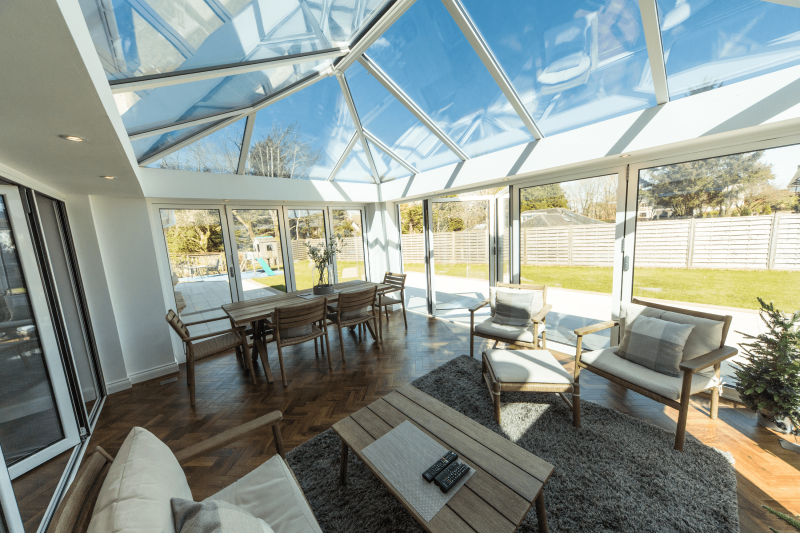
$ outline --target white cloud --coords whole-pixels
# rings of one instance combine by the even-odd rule
[[[384,37],[381,37],[370,46],[377,48],[384,48],[391,47],[391,43]]]

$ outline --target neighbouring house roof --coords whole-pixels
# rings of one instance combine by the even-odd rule
[[[599,224],[606,224],[606,222],[599,221],[583,215],[578,214],[564,208],[547,208],[549,209],[532,210],[521,213],[522,224],[522,228],[563,226],[576,225]]]
[[[798,165],[798,169],[797,171],[789,183],[788,190],[795,193],[800,193],[800,165]]]

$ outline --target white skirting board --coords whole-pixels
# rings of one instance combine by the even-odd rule
[[[130,382],[134,384],[150,380],[169,374],[175,373],[179,371],[178,363],[173,362],[153,368],[148,370],[135,373],[129,375]]]
[[[126,390],[132,388],[132,384],[129,378],[125,378],[123,379],[106,383],[106,388],[108,396],[109,395]]]

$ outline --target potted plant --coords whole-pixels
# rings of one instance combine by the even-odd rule
[[[313,293],[319,295],[329,294],[333,293],[333,286],[330,282],[330,274],[329,269],[333,262],[333,258],[342,250],[342,242],[335,238],[332,242],[327,242],[324,244],[312,245],[308,242],[305,243],[308,251],[308,255],[318,276],[318,278],[313,288]]]
[[[746,356],[747,364],[734,364],[737,383],[735,387],[745,405],[757,412],[759,423],[780,434],[794,436],[794,442],[786,441],[780,442],[784,448],[800,451],[800,447],[797,443],[797,437],[800,433],[800,330],[800,310],[787,316],[758,297],[761,306],[760,315],[768,330],[757,336],[741,333],[752,342],[741,345]]]

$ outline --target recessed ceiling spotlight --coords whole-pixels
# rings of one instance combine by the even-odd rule
[[[224,202],[228,202],[230,200],[225,199]]]
[[[108,180],[112,180],[116,178],[113,176],[102,176],[100,177]]]
[[[624,158],[630,157],[630,154],[623,154],[619,157]]]
[[[504,178],[503,181],[508,181],[508,178]]]
[[[60,137],[65,140],[71,141],[74,142],[83,142],[84,138],[78,136],[70,135],[61,135]]]

